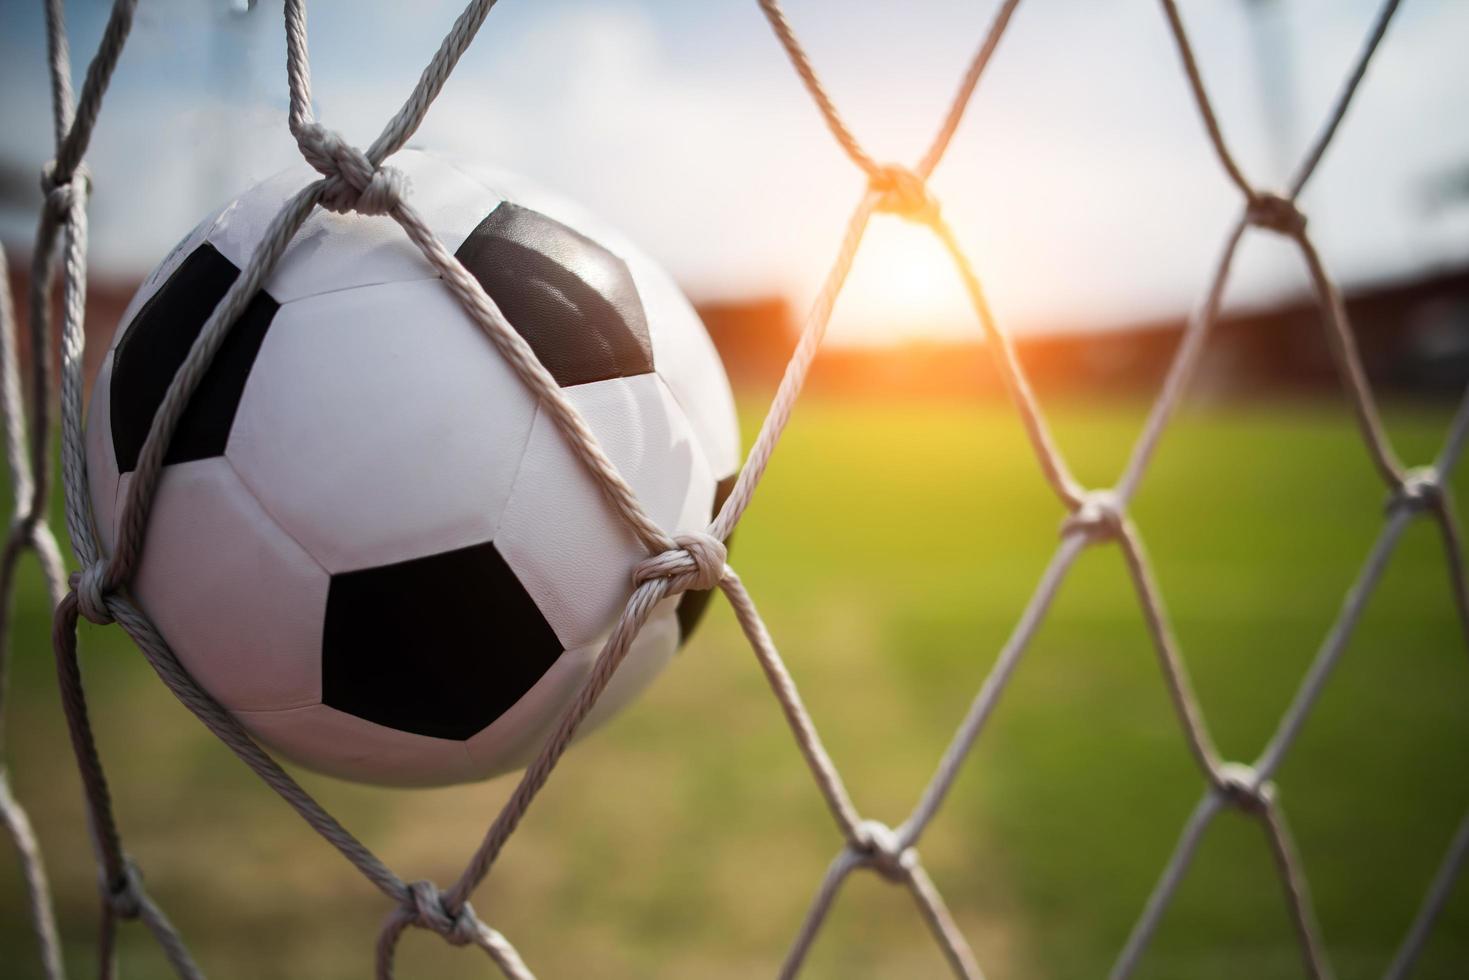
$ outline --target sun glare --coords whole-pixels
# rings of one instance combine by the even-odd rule
[[[965,316],[966,303],[962,284],[948,254],[929,229],[898,219],[880,215],[874,217],[859,251],[834,317],[832,336],[841,343],[881,344],[936,337],[950,337],[966,332],[972,319]]]

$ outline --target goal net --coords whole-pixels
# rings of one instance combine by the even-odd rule
[[[0,566],[0,609],[9,610],[22,556],[36,554],[56,608],[53,639],[63,705],[85,794],[101,882],[101,961],[110,970],[116,929],[129,919],[143,922],[181,977],[202,975],[182,937],[144,887],[119,832],[88,713],[77,649],[78,618],[123,628],[175,696],[386,897],[391,910],[377,938],[377,975],[391,976],[398,939],[413,927],[483,950],[507,977],[533,975],[511,941],[478,916],[471,902],[657,602],[686,590],[719,587],[732,608],[842,841],[786,953],[781,976],[796,975],[850,875],[869,871],[909,894],[955,975],[981,977],[985,951],[972,949],[925,868],[919,848],[1072,567],[1091,545],[1119,548],[1203,791],[1111,971],[1118,978],[1134,972],[1212,823],[1227,809],[1252,817],[1276,868],[1307,973],[1322,978],[1333,972],[1275,778],[1302,730],[1407,526],[1421,516],[1439,528],[1458,616],[1469,628],[1469,606],[1458,523],[1446,485],[1469,436],[1469,398],[1461,405],[1433,462],[1412,467],[1400,458],[1381,421],[1339,290],[1316,247],[1298,199],[1330,145],[1400,4],[1383,3],[1324,121],[1283,189],[1259,187],[1240,167],[1213,109],[1176,2],[1160,1],[1186,84],[1219,165],[1238,192],[1238,213],[1124,468],[1110,488],[1095,489],[1078,482],[1060,451],[1009,337],[991,311],[982,282],[929,186],[1020,0],[1001,3],[921,159],[911,165],[881,163],[849,127],[777,0],[757,3],[835,141],[866,181],[733,491],[705,532],[671,537],[650,518],[577,411],[475,279],[428,229],[392,165],[393,155],[410,139],[493,7],[493,0],[469,2],[407,98],[369,147],[354,147],[313,114],[305,0],[285,0],[290,133],[319,178],[288,202],[205,326],[167,390],[127,490],[115,548],[101,549],[88,495],[82,435],[89,181],[84,161],[113,71],[124,52],[138,0],[117,0],[79,92],[75,94],[61,1],[46,0],[55,141],[30,271],[30,348],[44,353],[60,339],[59,407],[66,524],[78,571],[69,575],[49,522],[51,444],[57,383],[47,356],[29,358],[29,398],[23,392],[12,297],[0,293],[0,379],[10,475],[16,502]],[[647,552],[627,602],[585,685],[454,881],[442,884],[401,878],[257,745],[234,718],[199,686],[128,594],[166,450],[188,400],[246,303],[258,291],[308,215],[316,208],[388,216],[419,249],[537,400]],[[724,545],[753,498],[795,406],[866,230],[887,215],[929,230],[953,263],[1042,475],[1066,514],[1053,555],[923,791],[905,820],[891,827],[859,812]],[[1229,761],[1217,748],[1192,686],[1138,527],[1128,511],[1205,350],[1242,237],[1252,227],[1280,236],[1300,252],[1363,448],[1390,498],[1383,527],[1274,734],[1252,762]],[[64,975],[56,925],[36,837],[0,769],[0,816],[20,856],[40,955],[51,978]],[[1468,814],[1450,841],[1388,972],[1406,976],[1426,942],[1469,852]]]

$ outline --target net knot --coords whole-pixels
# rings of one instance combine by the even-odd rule
[[[874,820],[865,820],[857,826],[851,848],[862,857],[864,863],[890,881],[898,882],[908,878],[918,859],[916,850],[910,846],[904,846],[894,830],[881,822]]]
[[[77,598],[77,610],[89,621],[98,625],[107,625],[115,621],[105,601],[108,591],[108,568],[106,560],[101,559],[70,575],[69,583]]]
[[[888,164],[880,167],[870,176],[869,187],[881,195],[877,204],[877,210],[898,215],[913,221],[932,224],[939,216],[939,205],[937,199],[931,194],[924,179],[908,168],[895,164]]]
[[[1061,533],[1063,537],[1072,533],[1080,532],[1094,542],[1114,539],[1120,535],[1125,518],[1123,501],[1112,489],[1100,489],[1086,492],[1071,512],[1062,522]]]
[[[1273,784],[1262,780],[1258,772],[1252,766],[1242,763],[1228,762],[1220,765],[1213,778],[1216,787],[1233,806],[1247,812],[1258,812],[1264,809],[1273,795]]]
[[[78,164],[68,175],[59,175],[57,171],[57,163],[54,159],[44,164],[41,171],[40,186],[46,200],[46,205],[57,218],[62,218],[70,212],[79,196],[89,194],[92,184],[91,172],[84,164]]]
[[[1307,218],[1292,199],[1272,192],[1257,192],[1252,194],[1248,204],[1246,215],[1250,224],[1291,237],[1300,237],[1305,231]]]
[[[460,946],[477,942],[482,926],[471,905],[467,901],[455,912],[450,912],[438,887],[432,881],[420,880],[408,883],[408,899],[404,904],[407,913],[416,925],[437,933],[452,945]]]
[[[131,859],[125,858],[121,875],[115,880],[108,880],[104,875],[99,882],[101,888],[103,899],[116,917],[126,920],[139,918],[143,907],[141,876],[138,868]]]
[[[1407,471],[1399,484],[1389,496],[1388,507],[1389,511],[1400,507],[1414,513],[1437,508],[1442,505],[1444,489],[1437,468],[1430,466],[1414,467]]]
[[[301,127],[297,135],[298,146],[307,162],[326,178],[320,202],[323,207],[337,213],[354,212],[367,215],[385,214],[405,197],[409,189],[407,177],[394,167],[375,166],[364,153],[344,140],[336,133],[316,123],[310,123]]]
[[[639,585],[656,578],[668,578],[671,592],[702,591],[714,588],[723,579],[727,553],[726,545],[714,536],[702,531],[676,534],[673,539],[676,547],[640,561],[634,571],[634,582]]]

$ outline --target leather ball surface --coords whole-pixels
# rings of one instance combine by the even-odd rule
[[[484,778],[528,763],[574,697],[631,591],[633,567],[645,554],[536,401],[394,220],[315,210],[231,332],[191,400],[169,447],[132,594],[197,681],[264,743],[313,770],[383,785],[436,785]],[[409,176],[411,205],[481,284],[574,403],[651,517],[670,533],[704,528],[734,482],[740,443],[729,383],[701,321],[666,273],[626,241],[574,206],[519,179],[422,151],[404,150],[388,161]],[[89,481],[99,533],[109,551],[139,452],[168,384],[214,307],[239,274],[281,205],[317,175],[304,167],[264,181],[200,224],[151,274],[125,312],[91,395],[87,432]],[[641,692],[687,636],[709,596],[691,592],[660,603],[582,729],[593,728]]]

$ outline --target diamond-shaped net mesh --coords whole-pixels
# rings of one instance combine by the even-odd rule
[[[304,0],[285,0],[291,130],[305,159],[322,175],[287,204],[196,340],[154,419],[123,507],[116,548],[103,554],[90,513],[82,438],[82,358],[89,184],[83,160],[105,91],[129,32],[137,0],[117,0],[79,97],[74,100],[61,0],[46,0],[56,151],[43,176],[46,195],[32,258],[31,350],[51,350],[53,281],[60,256],[62,457],[67,523],[80,571],[67,580],[47,512],[53,382],[49,357],[32,356],[29,420],[22,399],[11,297],[0,292],[0,368],[9,465],[17,503],[0,561],[0,609],[8,609],[20,557],[35,552],[56,605],[54,643],[66,714],[87,797],[100,872],[104,972],[119,920],[142,919],[181,977],[201,975],[178,934],[144,889],[121,841],[88,718],[76,649],[77,617],[122,625],[175,695],[393,902],[377,945],[377,974],[391,976],[396,943],[409,926],[483,948],[508,977],[532,976],[512,944],[478,918],[469,903],[658,600],[691,588],[721,587],[737,616],[844,842],[819,886],[782,967],[781,976],[796,975],[848,875],[864,868],[909,891],[955,974],[977,978],[981,967],[922,864],[918,847],[1073,564],[1088,545],[1112,543],[1123,553],[1179,723],[1205,789],[1112,971],[1117,978],[1133,972],[1213,818],[1229,807],[1256,818],[1277,869],[1308,974],[1329,977],[1330,964],[1273,776],[1289,753],[1408,523],[1423,514],[1440,528],[1459,618],[1469,629],[1469,607],[1457,521],[1445,483],[1469,435],[1469,396],[1463,401],[1434,463],[1409,469],[1399,460],[1382,426],[1338,289],[1325,269],[1296,202],[1333,138],[1398,5],[1384,3],[1325,122],[1283,192],[1255,188],[1236,163],[1217,122],[1175,2],[1160,2],[1187,81],[1219,163],[1240,193],[1241,208],[1125,468],[1112,489],[1087,490],[1072,477],[1010,342],[991,314],[981,282],[927,186],[1020,0],[1003,2],[966,72],[928,150],[914,167],[878,163],[847,127],[776,0],[758,3],[836,140],[868,179],[757,438],[727,502],[705,532],[671,538],[649,518],[574,408],[483,290],[423,224],[389,158],[410,138],[494,3],[470,2],[405,102],[366,151],[347,144],[312,117]],[[404,229],[536,397],[648,551],[624,611],[578,697],[491,826],[459,878],[448,887],[402,880],[307,794],[186,672],[148,619],[121,590],[134,571],[165,449],[181,412],[234,320],[265,279],[306,216],[316,207],[388,216]],[[1045,478],[1067,513],[1056,552],[911,814],[895,828],[861,817],[723,545],[751,499],[795,404],[868,223],[881,212],[930,228],[954,263]],[[1172,633],[1140,533],[1127,511],[1205,347],[1240,240],[1252,225],[1294,242],[1308,270],[1329,346],[1368,454],[1390,496],[1384,527],[1273,736],[1253,764],[1225,761],[1215,747]],[[0,769],[0,814],[19,853],[47,975],[63,976],[54,918],[35,838]],[[1469,852],[1469,822],[1465,816],[1387,973],[1395,978],[1409,972]]]

